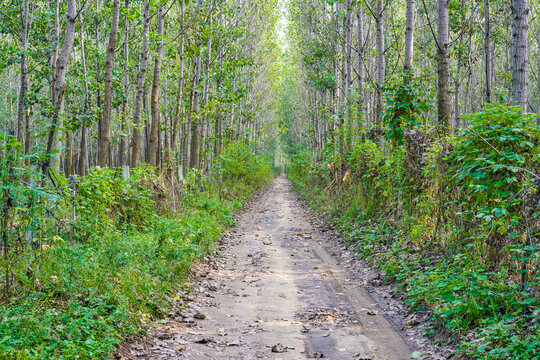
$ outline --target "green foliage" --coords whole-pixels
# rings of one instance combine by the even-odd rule
[[[95,167],[86,178],[70,182],[57,176],[57,189],[51,194],[40,188],[34,195],[35,208],[53,213],[54,217],[38,216],[39,211],[34,211],[34,225],[28,227],[39,241],[28,247],[21,247],[8,260],[0,259],[0,270],[3,274],[8,268],[17,282],[11,286],[9,295],[0,305],[0,359],[107,359],[125,338],[137,334],[151,322],[164,316],[176,288],[180,287],[186,273],[193,261],[212,252],[223,230],[233,224],[232,213],[238,210],[254,191],[265,185],[271,178],[270,167],[264,157],[254,154],[244,145],[236,143],[228,147],[224,161],[216,167],[223,169],[223,174],[217,173],[212,178],[195,171],[188,171],[175,212],[171,207],[165,182],[151,167],[135,168],[126,181],[116,169]],[[15,206],[10,212],[15,222],[28,218],[25,212]],[[24,184],[16,184],[12,193],[23,194]],[[15,197],[16,202],[24,204],[28,197]],[[217,193],[214,187],[218,182],[222,191]],[[0,174],[6,175],[4,166]]]
[[[429,336],[441,338],[456,344],[460,353],[478,359],[534,359],[540,353],[538,314],[539,301],[536,295],[540,286],[538,270],[538,237],[540,233],[539,182],[539,131],[532,116],[520,114],[517,109],[496,103],[478,113],[465,116],[468,126],[459,135],[433,141],[420,136],[422,143],[401,145],[402,123],[388,131],[395,143],[389,151],[382,150],[380,144],[355,139],[346,153],[337,154],[332,143],[319,155],[304,147],[291,153],[288,173],[295,186],[310,202],[314,208],[326,214],[346,236],[358,255],[382,270],[387,281],[394,281],[406,296],[412,310],[430,314],[424,326]],[[390,121],[403,109],[399,102],[393,102],[387,115]],[[406,91],[399,84],[396,91]]]
[[[475,221],[484,229],[483,234],[476,231],[468,236],[484,236],[507,237],[511,243],[516,241],[512,240],[524,236],[523,208],[536,188],[536,178],[530,174],[540,173],[538,140],[540,135],[540,131],[534,124],[534,115],[521,115],[518,108],[509,108],[504,105],[498,104],[486,107],[482,112],[463,117],[470,125],[461,133],[449,160],[454,165],[448,172],[453,173],[460,190],[460,204],[464,216],[470,221]],[[537,218],[540,214],[537,209],[528,215]]]
[[[221,156],[222,169],[222,173],[225,178],[230,181],[236,181],[241,179],[250,185],[261,185],[269,178],[271,170],[267,159],[260,155],[256,155],[242,142],[235,142],[226,147]]]
[[[425,122],[426,114],[429,109],[433,105],[432,101],[427,99],[427,94],[423,93],[424,86],[421,82],[422,78],[414,78],[406,77],[406,73],[401,75],[398,80],[390,81],[386,82],[384,88],[385,98],[384,100],[386,105],[383,116],[383,120],[388,127],[386,138],[391,140],[399,145],[403,145],[403,139],[404,131],[417,127]]]

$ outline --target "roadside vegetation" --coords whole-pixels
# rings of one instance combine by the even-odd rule
[[[540,359],[540,284],[539,279],[540,207],[540,85],[536,66],[539,60],[540,28],[538,3],[520,0],[463,2],[455,1],[358,1],[354,0],[328,1],[329,7],[321,7],[316,0],[301,0],[289,3],[288,51],[283,60],[290,72],[285,77],[278,108],[283,150],[289,157],[288,175],[315,210],[325,214],[342,231],[355,253],[380,270],[406,298],[411,310],[427,314],[428,321],[420,325],[435,342],[453,345],[464,359]]]
[[[422,142],[400,145],[398,140],[384,148],[372,141],[352,141],[347,153],[337,154],[329,142],[320,155],[307,148],[296,148],[292,154],[288,174],[297,188],[316,210],[327,215],[330,221],[342,232],[357,255],[382,270],[385,280],[396,284],[399,293],[404,293],[412,311],[429,312],[429,320],[422,325],[429,336],[441,343],[457,345],[460,354],[480,359],[534,359],[540,355],[539,293],[540,289],[538,240],[539,236],[540,196],[538,185],[540,169],[539,129],[531,124],[531,115],[521,115],[517,109],[498,104],[466,117],[470,126],[456,135],[430,141],[420,129],[406,135],[422,138]]]
[[[3,297],[0,307],[0,359],[107,359],[126,337],[141,333],[148,324],[167,315],[167,305],[175,296],[174,290],[182,286],[185,275],[195,260],[212,253],[223,229],[234,224],[233,216],[256,190],[267,184],[273,175],[268,159],[254,154],[243,143],[234,143],[226,148],[212,175],[206,176],[197,171],[189,171],[182,182],[171,183],[165,174],[157,175],[151,166],[134,169],[127,179],[118,170],[110,168],[93,168],[84,179],[74,177],[71,183],[64,179],[53,189],[27,186],[23,180],[10,184],[9,193],[14,205],[8,210],[7,232],[11,242],[0,265]],[[23,179],[27,169],[21,168],[14,178]]]

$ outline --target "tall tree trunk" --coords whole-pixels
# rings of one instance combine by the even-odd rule
[[[383,10],[384,12],[383,4],[383,0],[377,0],[377,10],[375,21],[376,21],[377,53],[377,79],[376,96],[377,94],[376,103],[376,109],[375,124],[377,129],[381,129],[381,114],[383,109],[382,98],[382,87],[385,80],[385,58],[384,37]]]
[[[209,94],[210,82],[209,73],[211,64],[212,44],[212,37],[210,33],[207,42],[207,50],[205,64],[205,75],[203,93],[203,108],[206,109],[208,105]],[[206,149],[208,145],[206,139],[208,138],[208,134],[210,130],[210,125],[208,113],[207,112],[204,120],[203,118],[203,130],[201,136],[201,144],[203,149],[203,153],[206,153]],[[208,156],[205,160],[211,160]],[[201,168],[205,168],[204,164]]]
[[[222,115],[221,106],[221,102],[218,102],[216,112],[215,126],[214,135],[216,139],[214,143],[214,156],[217,157],[221,151],[222,147],[222,120],[221,113]],[[223,50],[221,45],[218,54],[218,60],[220,64],[220,68],[223,68],[224,61]],[[216,83],[216,90],[219,97],[221,94],[221,76],[219,76]],[[223,14],[220,14],[219,25],[223,28]]]
[[[113,5],[113,9],[111,29],[107,50],[107,54],[105,66],[105,76],[104,99],[104,103],[100,135],[100,141],[98,159],[98,166],[105,167],[111,165],[109,161],[110,142],[111,138],[110,126],[112,106],[113,87],[112,89],[114,59],[115,55],[119,21],[120,0],[114,0]]]
[[[194,79],[193,83],[192,98],[192,109],[190,112],[190,119],[188,119],[191,123],[190,157],[189,166],[192,168],[198,168],[199,164],[199,108],[200,94],[199,90],[201,69],[201,56],[199,55],[195,60]]]
[[[451,112],[450,92],[449,81],[449,57],[448,53],[449,45],[449,0],[438,0],[437,44],[438,78],[438,119],[439,133],[443,136],[447,134],[450,128]]]
[[[101,61],[97,61],[95,74],[96,82],[98,85],[96,89],[96,104],[98,109],[102,109],[102,105],[101,82]],[[94,20],[94,26],[95,46],[98,50],[100,45],[100,35],[99,31],[100,17],[95,15]],[[101,116],[98,120],[98,129],[96,143],[95,162],[96,166],[98,163],[98,159],[100,142],[101,134],[102,119]],[[100,13],[99,0],[95,0],[95,12]]]
[[[181,16],[181,31],[182,33],[180,38],[179,53],[179,69],[178,90],[176,100],[175,114],[172,128],[171,141],[171,147],[174,152],[178,151],[177,150],[177,141],[178,127],[180,119],[182,112],[182,101],[184,82],[184,47],[185,37],[184,28],[185,6],[185,0],[181,0],[181,8],[180,12]]]
[[[143,8],[143,20],[142,43],[140,62],[137,84],[137,89],[135,102],[133,122],[134,122],[134,127],[132,137],[132,150],[130,158],[130,167],[135,168],[139,164],[141,149],[141,132],[140,128],[141,124],[141,118],[144,95],[144,90],[147,66],[148,54],[148,48],[147,35],[149,23],[149,0],[145,0]]]
[[[55,107],[57,95],[55,93],[55,76],[56,72],[57,60],[59,55],[60,41],[60,0],[55,0],[54,11],[54,34],[53,36],[54,48],[51,59],[51,73],[53,74],[51,80],[51,102],[54,109]],[[60,170],[60,153],[59,151],[51,157],[53,167],[58,171]],[[59,140],[57,136],[54,136],[52,145],[51,150],[59,148]],[[63,111],[63,93],[62,95],[62,101],[58,105],[58,117]]]
[[[522,112],[527,112],[527,88],[528,44],[529,14],[529,5],[528,0],[512,0],[511,7],[513,17],[512,22],[512,51],[511,55],[512,63],[510,98],[513,104],[520,106]]]
[[[347,138],[349,142],[352,138],[352,118],[353,110],[352,105],[350,102],[351,96],[351,90],[353,82],[352,71],[352,34],[353,26],[352,17],[351,2],[347,0],[346,19],[346,49],[346,111],[347,115],[346,120]],[[316,105],[316,95],[314,99],[315,107]],[[347,144],[348,146],[351,144]]]
[[[129,47],[128,43],[129,39],[129,20],[127,14],[125,15],[124,32],[124,72],[123,76],[124,90],[124,99],[122,105],[122,112],[121,133],[119,145],[119,166],[123,166],[127,164],[126,147],[127,133],[126,129],[127,125],[127,109],[129,89],[129,70],[128,66],[129,58]],[[124,7],[126,11],[129,9],[129,0],[125,0]]]
[[[28,45],[28,34],[30,22],[29,21],[29,0],[22,0],[20,3],[21,26],[20,39],[21,50],[20,81],[18,107],[17,122],[17,132],[16,136],[19,143],[23,145],[24,139],[24,135],[23,131],[25,111],[25,98],[28,87],[27,51]]]
[[[491,103],[491,47],[490,43],[491,39],[490,28],[489,3],[489,0],[484,0],[484,8],[485,36],[485,76],[486,84],[485,95],[487,103]]]
[[[363,30],[363,10],[362,6],[359,6],[357,12],[357,23],[358,41],[357,45],[358,59],[358,76],[357,81],[358,93],[358,116],[360,120],[362,118],[363,104],[364,97],[363,90],[364,62],[364,53]]]
[[[66,27],[63,45],[54,67],[53,103],[54,109],[49,130],[46,151],[47,157],[45,161],[42,165],[42,171],[47,176],[50,165],[51,159],[50,155],[54,144],[56,131],[58,124],[58,119],[64,97],[65,83],[65,77],[67,70],[67,65],[73,49],[76,27],[76,20],[77,12],[75,0],[67,0],[67,18]]]
[[[537,80],[537,97],[538,101],[537,108],[537,125],[540,126],[540,56],[538,56],[537,59],[537,75],[538,73]],[[537,30],[536,36],[537,48],[540,49],[540,26]]]
[[[151,115],[152,121],[148,147],[148,156],[146,160],[151,166],[158,167],[158,137],[160,118],[159,103],[160,81],[161,64],[163,53],[163,44],[164,22],[165,13],[163,7],[160,6],[158,18],[158,36],[159,40],[157,45],[157,49],[155,57],[154,66],[153,81],[151,93]]]
[[[413,50],[414,48],[414,37],[415,15],[415,0],[407,0],[406,5],[406,15],[405,38],[404,68],[405,78],[407,83],[412,75]]]
[[[83,108],[85,113],[88,111],[89,101],[89,91],[87,77],[86,58],[85,53],[85,49],[83,25],[83,18],[82,13],[79,17],[80,35],[80,45],[81,57],[83,76],[84,89],[85,95]],[[83,118],[81,126],[81,134],[79,156],[79,176],[86,176],[87,160],[87,137],[86,133],[87,127],[86,120]]]

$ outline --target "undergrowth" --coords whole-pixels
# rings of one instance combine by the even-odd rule
[[[85,179],[76,179],[75,184],[66,186],[62,192],[31,189],[21,184],[11,189],[11,197],[18,199],[21,209],[13,211],[12,245],[10,255],[0,261],[0,269],[3,274],[9,267],[10,277],[9,296],[3,296],[0,305],[0,359],[103,359],[111,356],[124,339],[141,333],[150,322],[164,317],[175,290],[180,287],[191,264],[197,259],[211,253],[223,230],[233,224],[233,213],[239,210],[255,191],[265,185],[272,177],[268,159],[254,154],[244,144],[236,143],[227,148],[210,178],[195,171],[188,172],[182,185],[169,182],[149,167],[133,169],[129,179],[124,179],[118,171],[110,168],[94,168]],[[17,226],[34,235],[31,244],[16,245]],[[170,186],[179,186],[173,207]],[[31,216],[22,207],[33,201],[34,205]],[[4,279],[0,286],[7,289]]]
[[[539,359],[540,351],[538,241],[540,237],[539,220],[539,131],[532,118],[504,105],[495,105],[467,117],[470,126],[457,135],[437,140],[429,139],[419,129],[411,136],[422,139],[421,143],[395,143],[383,150],[382,145],[369,141],[354,141],[346,154],[337,154],[330,142],[320,155],[305,148],[297,148],[292,154],[288,174],[297,189],[317,211],[326,214],[331,222],[343,233],[358,256],[381,269],[387,281],[396,283],[399,292],[404,293],[412,311],[429,312],[430,318],[423,326],[428,335],[440,342],[455,345],[461,356],[478,359]]]

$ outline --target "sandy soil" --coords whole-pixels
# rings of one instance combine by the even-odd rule
[[[159,325],[150,329],[148,336],[125,345],[118,354],[121,359],[309,359],[314,358],[391,360],[410,359],[420,344],[399,327],[406,329],[388,313],[388,303],[374,298],[365,282],[359,281],[347,257],[332,254],[330,236],[310,216],[291,189],[291,183],[284,177],[277,177],[269,189],[254,199],[237,221],[237,225],[224,236],[217,256],[195,267],[192,291],[178,295],[172,303],[170,315]],[[425,357],[426,351],[422,358],[444,358],[439,356]]]

